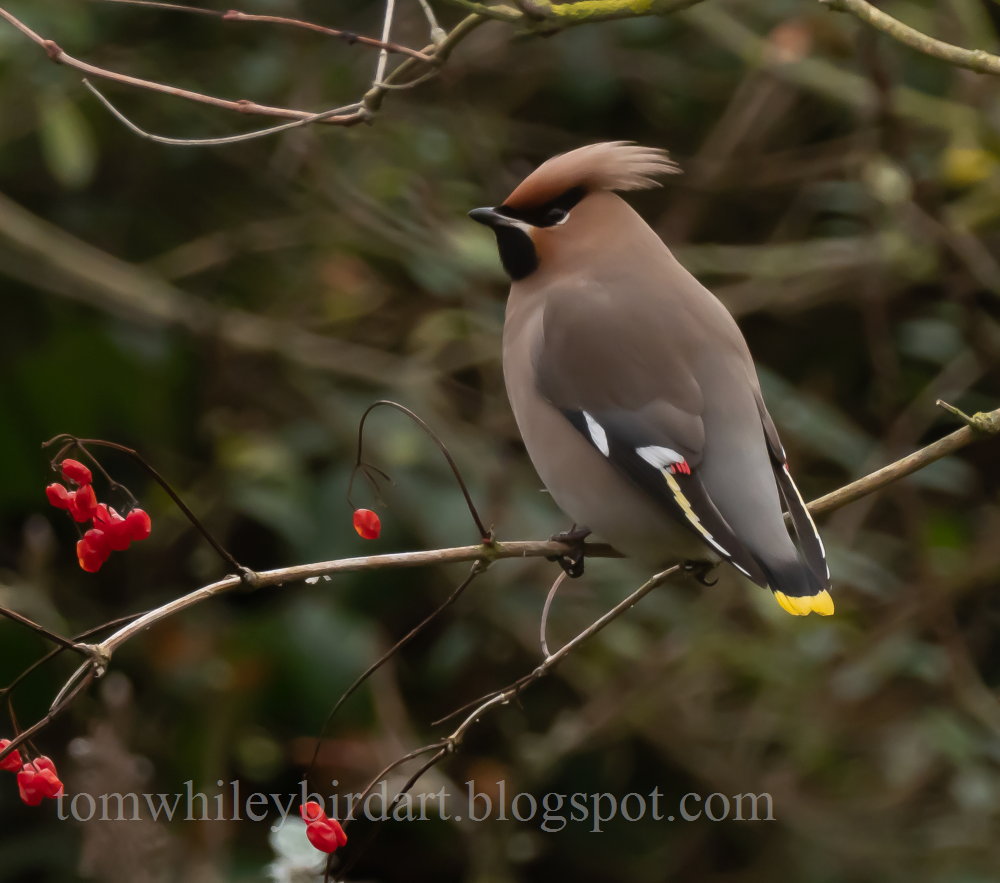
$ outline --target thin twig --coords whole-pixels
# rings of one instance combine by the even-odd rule
[[[67,692],[63,693],[60,704],[54,704],[46,714],[32,725],[17,735],[3,751],[1,756],[5,756],[29,740],[37,733],[43,729],[60,713],[65,710],[82,691],[91,683],[95,676],[94,668],[90,667],[83,676],[78,679],[74,687]],[[77,673],[74,673],[73,678],[77,678]]]
[[[901,459],[841,488],[812,501],[808,507],[811,514],[821,515],[842,507],[872,493],[945,457],[988,435],[1000,434],[1000,408],[993,411],[975,415],[970,419],[978,421],[978,429],[966,426],[935,442]]]
[[[78,70],[90,76],[109,80],[142,89],[172,96],[243,114],[258,115],[300,120],[315,116],[312,112],[264,105],[246,99],[228,100],[158,82],[135,77],[93,65],[68,54],[54,41],[44,38],[6,10],[0,7],[0,16],[44,50],[52,61]],[[345,124],[357,120],[352,113],[343,117],[331,117],[321,121],[330,124]]]
[[[917,51],[955,66],[981,73],[1000,75],[1000,57],[980,49],[970,50],[931,37],[909,26],[880,10],[865,0],[818,0],[832,10],[848,13],[899,42]]]
[[[467,507],[483,542],[489,544],[492,540],[492,531],[487,529],[478,512],[466,483],[448,448],[437,434],[425,421],[409,408],[390,400],[379,400],[368,407],[361,417],[358,428],[356,465],[348,486],[348,501],[352,508],[351,495],[355,473],[372,467],[364,463],[363,456],[365,424],[370,414],[379,407],[390,407],[406,415],[421,428],[436,445],[444,457],[463,494]],[[385,477],[384,472],[376,470]]]
[[[394,17],[395,5],[395,0],[386,0],[386,8],[381,40],[384,47],[388,42]],[[388,60],[388,51],[383,47],[379,53],[373,84],[375,87],[383,82]]]
[[[8,608],[0,606],[0,615],[29,628],[51,642],[64,649],[68,649],[83,654],[88,652],[86,648],[44,627],[25,616]]]
[[[302,20],[278,16],[250,14],[233,9],[222,11],[187,5],[164,2],[157,0],[99,0],[105,2],[203,15],[224,21],[268,23],[295,27],[338,38],[351,45],[356,44],[380,49],[390,53],[403,54],[429,63],[433,61],[433,57],[401,44],[377,39],[345,30],[330,27]]]
[[[339,38],[351,45],[358,44],[380,49],[380,55],[387,56],[391,53],[402,54],[427,63],[434,63],[434,57],[423,52],[389,40],[386,32],[381,40],[347,31],[328,27],[305,21],[278,16],[249,14],[234,10],[230,10],[220,15],[224,21],[258,22],[288,25]]]
[[[428,0],[417,0],[427,20],[430,38],[435,45],[439,44],[446,36],[446,32],[439,25],[433,10]]]
[[[256,139],[339,116],[344,119],[358,111],[360,102],[315,114],[298,120],[234,135],[209,138],[180,138],[158,135],[145,130],[132,121],[86,78],[81,81],[89,91],[94,94],[110,113],[131,131],[142,138],[158,143],[173,146],[195,147],[228,145]]]
[[[165,2],[161,0],[99,0],[99,2],[112,3],[124,5],[163,9],[174,11],[181,11],[213,17],[221,17],[222,13],[218,11],[204,8],[181,4]]]
[[[547,594],[544,604],[540,620],[540,641],[542,652],[544,657],[548,657],[550,653],[547,642],[546,634],[550,608],[558,590],[568,575],[565,570],[561,570],[559,574],[556,578]]]
[[[433,610],[418,624],[394,644],[360,674],[342,694],[328,714],[320,731],[309,767],[309,773],[316,764],[323,739],[338,710],[367,680],[371,675],[396,655],[404,647],[459,598],[478,575],[485,571],[486,565],[478,559],[473,564],[468,575],[449,595],[445,600]]]
[[[423,775],[449,753],[450,749],[446,746],[438,748],[437,752],[416,770],[399,790],[384,813],[384,817],[390,817],[403,798]],[[363,856],[378,830],[377,826],[372,828],[360,847],[353,852],[350,858],[339,871],[338,880],[345,881],[348,873]],[[366,791],[367,794],[381,778],[376,778]],[[332,853],[327,863],[327,872],[329,873],[333,858]],[[437,747],[433,745],[420,750],[421,753]],[[357,801],[352,808],[352,813],[355,806],[359,805],[361,801]]]

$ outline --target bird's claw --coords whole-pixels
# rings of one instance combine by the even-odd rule
[[[572,547],[570,551],[552,556],[548,556],[547,560],[558,562],[569,578],[577,578],[583,575],[585,551],[584,541],[591,533],[590,528],[574,525],[569,530],[560,532],[550,537],[550,541],[563,543]]]
[[[713,586],[718,583],[718,578],[709,580],[708,576],[718,564],[714,562],[701,560],[686,560],[682,566],[684,571],[690,574],[700,584],[704,586]]]

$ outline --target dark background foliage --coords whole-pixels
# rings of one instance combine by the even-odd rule
[[[581,27],[550,38],[517,38],[501,23],[481,27],[433,82],[390,97],[374,126],[310,129],[230,147],[189,149],[152,144],[125,131],[78,82],[12,29],[0,27],[0,602],[67,634],[180,595],[227,570],[159,491],[130,463],[109,454],[104,463],[153,513],[154,536],[92,577],[75,567],[72,526],[43,504],[50,473],[39,442],[61,431],[112,439],[142,449],[241,561],[255,568],[477,541],[458,492],[434,447],[399,415],[373,417],[368,457],[396,480],[385,492],[383,537],[366,544],[353,533],[346,493],[357,421],[369,401],[388,396],[416,409],[446,440],[501,539],[538,539],[566,526],[526,461],[503,392],[498,355],[506,287],[489,233],[466,219],[468,208],[498,202],[525,172],[551,154],[599,139],[626,139],[669,148],[686,173],[631,201],[740,319],[805,496],[816,497],[951,430],[956,422],[933,406],[938,396],[974,412],[1000,400],[1000,98],[995,81],[915,54],[811,2],[712,0],[680,15]],[[510,707],[496,710],[418,790],[489,791],[645,793],[658,786],[669,808],[686,792],[770,792],[776,821],[613,822],[599,835],[580,823],[553,834],[519,822],[387,824],[354,875],[379,881],[516,880],[884,881],[986,883],[1000,868],[999,548],[1000,486],[996,442],[985,442],[823,520],[838,600],[835,618],[787,618],[764,593],[726,573],[711,590],[678,580],[661,588]],[[71,791],[209,789],[238,777],[245,791],[293,792],[330,706],[344,687],[463,578],[463,568],[376,572],[223,597],[164,623],[124,648],[108,677],[36,741],[65,771]],[[555,565],[504,560],[342,710],[324,743],[314,781],[358,788],[388,761],[440,733],[429,721],[537,665],[539,611]],[[218,95],[318,110],[355,99],[369,84],[376,54],[307,34],[96,2],[5,4],[77,57]],[[0,879],[259,880],[273,855],[265,823],[72,824],[18,803],[12,776],[0,783]],[[157,133],[201,138],[251,128],[256,120],[109,85],[106,91],[139,124]],[[555,602],[549,640],[569,639],[644,577],[625,562],[596,561]],[[986,0],[886,3],[888,10],[943,40],[996,50],[1000,7]],[[286,1],[245,6],[377,34],[382,4]],[[0,623],[0,682],[6,682],[46,649],[39,638],[12,623]],[[72,664],[62,659],[32,677],[14,697],[21,722],[39,717]],[[427,30],[415,3],[402,4],[395,39],[421,46]],[[320,336],[318,347],[290,334],[292,327]],[[447,25],[459,10],[437,3]]]

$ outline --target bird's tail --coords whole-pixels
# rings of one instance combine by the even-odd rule
[[[834,614],[834,602],[826,586],[822,583],[813,569],[797,557],[795,559],[778,562],[763,562],[758,557],[758,562],[767,579],[767,583],[779,605],[787,612],[793,615],[803,616],[814,612],[825,616]]]

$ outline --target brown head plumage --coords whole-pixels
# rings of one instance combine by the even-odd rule
[[[630,142],[619,141],[588,145],[550,159],[537,168],[498,206],[478,208],[469,213],[472,219],[492,228],[496,236],[502,264],[513,282],[525,279],[533,274],[543,262],[551,269],[576,260],[574,254],[591,250],[593,237],[606,238],[607,231],[627,228],[633,236],[647,231],[661,249],[662,244],[634,212],[611,191],[644,189],[658,186],[657,176],[680,171],[663,150],[638,146]]]
[[[518,210],[546,204],[571,190],[578,189],[584,192],[639,190],[659,186],[658,176],[680,172],[679,168],[662,149],[643,147],[627,141],[616,141],[592,144],[556,156],[546,161],[527,177],[504,201],[505,206]]]

